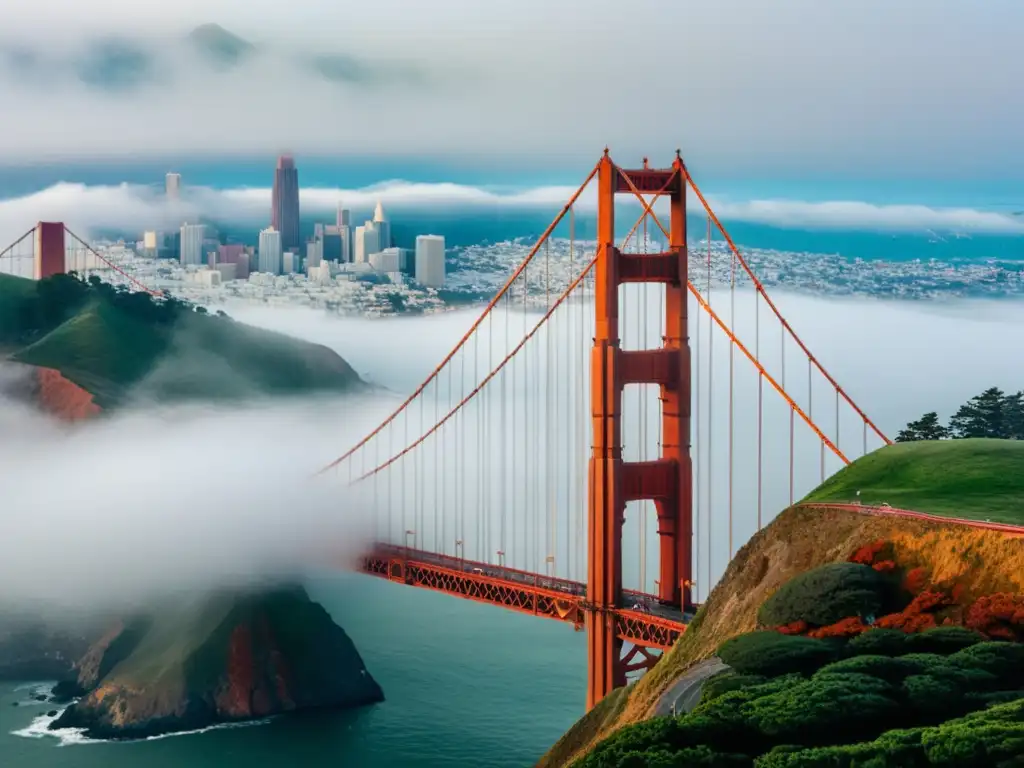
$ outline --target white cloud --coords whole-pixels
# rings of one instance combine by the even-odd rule
[[[68,37],[123,31],[151,51],[162,50],[168,41],[152,40],[155,29],[165,38],[212,20],[277,50],[338,52],[356,55],[370,64],[413,63],[429,77],[427,86],[336,87],[272,58],[233,74],[210,75],[179,54],[163,81],[123,99],[95,93],[67,78],[46,88],[9,74],[0,81],[0,97],[10,118],[0,125],[0,148],[9,161],[54,155],[153,154],[173,152],[274,153],[280,150],[349,155],[452,156],[480,164],[577,162],[609,143],[624,160],[681,148],[697,173],[844,171],[880,175],[913,171],[933,174],[1000,173],[1011,178],[1021,162],[1013,150],[1024,125],[1024,107],[1018,98],[1014,60],[1024,18],[1018,3],[996,0],[980,8],[947,1],[894,4],[873,0],[850,7],[799,0],[769,7],[752,0],[724,0],[712,4],[658,0],[572,0],[563,3],[455,0],[421,4],[392,0],[359,6],[314,0],[277,4],[231,0],[167,3],[152,7],[114,0],[84,4],[63,0],[38,0],[13,13],[7,29],[51,54],[69,57],[76,52]]]
[[[307,482],[308,474],[340,454],[397,403],[394,396],[364,400],[338,399],[235,410],[180,409],[121,417],[88,425],[73,434],[0,402],[0,483],[7,523],[0,544],[0,597],[75,602],[127,600],[157,591],[247,578],[314,563],[332,553],[351,555],[378,533],[382,518],[366,515],[391,491],[396,509],[403,491],[432,515],[435,491],[411,468],[353,497],[342,492],[343,477],[325,476],[325,486]],[[782,294],[773,297],[814,353],[889,435],[925,410],[937,410],[944,419],[962,402],[988,386],[1024,387],[1024,364],[1018,356],[1000,354],[993,340],[1012,335],[1024,320],[1020,305],[1002,302],[967,302],[951,305],[826,299]],[[476,312],[387,320],[335,318],[307,309],[277,310],[245,305],[228,308],[240,320],[289,332],[335,348],[359,371],[397,392],[410,392],[463,334]],[[470,435],[480,434],[491,448],[479,451],[471,441],[460,460],[447,436],[442,457],[451,477],[475,478],[486,470],[496,489],[498,467],[507,468],[510,489],[540,488],[542,438],[531,431],[529,455],[519,429],[514,454],[538,462],[527,467],[498,450],[514,443],[494,422],[485,434],[479,432],[478,411],[465,412]],[[736,355],[736,544],[745,540],[754,526],[751,452],[755,446],[756,372]],[[726,563],[726,461],[728,356],[721,335],[715,339],[715,546],[712,559],[716,575]],[[765,386],[765,519],[787,503],[789,411]],[[576,380],[569,364],[576,360],[585,372],[590,333],[557,315],[554,330],[563,391]],[[706,320],[691,336],[702,377],[701,433],[695,441],[707,462],[709,349]],[[798,422],[798,496],[818,482],[818,449]],[[546,391],[523,374],[539,370],[535,360],[518,368],[508,393],[540,419],[535,393]],[[415,523],[396,512],[392,530],[418,527],[425,547],[435,534],[451,549],[456,527],[434,534],[429,516]],[[789,347],[787,386],[805,403],[806,366]],[[753,330],[752,296],[743,291],[736,304],[736,329],[749,343]],[[777,338],[762,308],[762,357],[777,376],[780,361],[767,340]],[[627,585],[636,585],[635,516],[627,520]],[[861,431],[846,413],[841,446],[853,456],[859,455]],[[623,413],[627,454],[636,450],[636,407],[630,399]],[[636,293],[624,298],[622,313],[632,331],[626,348],[637,346]],[[816,388],[814,416],[832,434],[831,401]],[[509,322],[513,343],[521,336],[524,319],[517,310],[497,324],[493,339],[504,339],[502,322]],[[546,470],[558,481],[576,481],[581,463]],[[585,429],[578,445],[555,453],[579,461],[590,447]],[[434,412],[429,397],[424,414],[414,411],[409,433],[415,435],[420,415],[428,425]],[[580,563],[564,552],[570,520],[559,539],[559,563]],[[729,317],[727,291],[713,296],[715,308]],[[429,470],[438,449],[428,444],[419,471]],[[540,551],[518,563],[543,571]],[[462,509],[472,510],[476,491],[470,482]],[[479,546],[471,527],[464,537],[474,557]],[[650,570],[657,550],[653,531],[648,548]],[[646,326],[651,340],[659,334],[657,322]],[[404,445],[402,432],[395,432],[392,447]],[[958,354],[958,365],[949,368],[950,349]],[[526,536],[522,516],[517,535]],[[571,401],[585,410],[584,398]]]
[[[147,229],[175,229],[184,221],[195,221],[201,215],[220,222],[264,226],[269,219],[270,189],[230,189],[188,188],[180,202],[169,201],[160,189],[130,185],[96,186],[63,183],[24,197],[0,200],[0,248],[4,248],[39,220],[61,220],[83,238],[95,230],[116,229],[139,235]],[[783,227],[881,231],[923,232],[932,231],[1024,235],[1024,219],[968,208],[936,208],[919,205],[878,205],[856,201],[810,202],[787,200],[736,201],[710,195],[710,204],[725,224],[744,222]],[[575,189],[569,187],[551,186],[501,193],[478,187],[448,183],[431,184],[391,181],[360,189],[305,188],[300,195],[303,215],[318,214],[331,221],[339,201],[355,211],[370,211],[379,199],[399,218],[402,211],[441,209],[466,211],[467,215],[488,216],[504,208],[531,209],[555,215]],[[578,202],[579,211],[592,211],[597,200],[593,184]],[[700,212],[699,203],[692,194],[689,200],[690,210]],[[655,207],[660,216],[666,209],[661,204]]]

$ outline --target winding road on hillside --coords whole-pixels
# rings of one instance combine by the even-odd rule
[[[655,708],[654,716],[668,716],[681,714],[691,711],[700,700],[703,684],[712,677],[730,668],[717,657],[712,657],[698,663],[689,669],[680,677],[674,683],[660,698]]]

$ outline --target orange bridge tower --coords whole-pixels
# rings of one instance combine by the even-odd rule
[[[593,442],[588,481],[588,563],[587,586],[588,677],[587,706],[588,711],[616,687],[625,685],[626,672],[614,609],[622,607],[622,528],[627,501],[652,500],[656,506],[660,544],[659,601],[685,610],[692,607],[692,540],[691,387],[687,289],[688,273],[686,234],[686,173],[678,151],[670,169],[651,169],[625,170],[614,165],[606,150],[598,169],[597,260],[595,266],[595,336],[591,359],[591,397]],[[619,194],[667,196],[670,202],[670,239],[668,251],[651,254],[625,253],[615,246],[615,195]],[[621,412],[623,389],[628,384],[657,384],[660,389],[662,440],[660,457],[646,463],[622,461]],[[619,318],[619,286],[633,281],[665,285],[665,334],[660,348],[633,351],[620,349]]]

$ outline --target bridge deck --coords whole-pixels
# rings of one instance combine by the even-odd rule
[[[408,585],[443,592],[525,613],[572,623],[577,630],[583,628],[586,606],[586,586],[579,582],[397,546],[376,545],[371,553],[363,558],[363,572]],[[623,602],[629,606],[614,610],[617,634],[622,639],[635,645],[664,650],[670,648],[686,628],[686,624],[692,616],[672,607],[661,605],[653,595],[623,590]]]

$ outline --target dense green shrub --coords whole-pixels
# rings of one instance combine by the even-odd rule
[[[755,768],[855,768],[911,768],[928,765],[924,760],[924,749],[921,744],[923,729],[890,730],[872,742],[768,753],[754,761]]]
[[[834,662],[823,667],[816,673],[815,677],[827,674],[846,674],[853,673],[864,674],[894,683],[899,683],[905,678],[921,671],[924,666],[901,658],[894,658],[878,655],[861,655]]]
[[[828,641],[798,636],[790,636],[772,631],[758,631],[737,636],[723,643],[718,650],[718,656],[738,673],[755,675],[776,676],[793,672],[811,674],[825,664],[837,659],[840,653],[838,645]]]
[[[701,703],[708,701],[731,691],[755,686],[767,682],[768,678],[761,675],[742,675],[730,670],[716,675],[705,682],[702,688]]]
[[[893,657],[911,652],[909,644],[909,636],[899,630],[879,628],[869,630],[851,639],[848,644],[848,652],[853,654],[878,655]]]
[[[985,641],[985,637],[979,633],[962,627],[954,626],[941,626],[916,634],[906,635],[906,644],[912,653],[932,653],[944,655],[948,655]]]
[[[997,676],[1004,683],[1024,683],[1024,645],[1007,642],[991,641],[977,644],[959,651],[948,657],[953,664],[965,668],[983,670]]]
[[[752,765],[756,768],[911,768],[935,766],[946,768],[1005,768],[1024,764],[1024,646],[1006,642],[977,642],[973,635],[944,630],[915,645],[938,653],[905,653],[911,643],[899,643],[882,631],[866,642],[846,644],[763,631],[741,635],[723,644],[718,653],[734,669],[706,683],[710,692],[692,712],[679,717],[650,720],[618,731],[577,764],[575,768],[618,768]],[[899,655],[855,653],[887,646]],[[949,649],[971,643],[950,655]]]
[[[793,578],[766,600],[759,610],[758,619],[763,626],[776,627],[803,620],[813,626],[827,626],[849,616],[879,616],[890,606],[893,587],[891,580],[868,566],[852,563],[831,563],[805,572]]]

